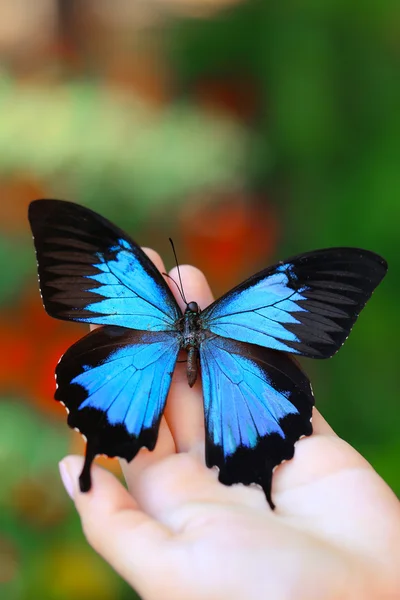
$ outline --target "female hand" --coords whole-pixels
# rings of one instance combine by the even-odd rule
[[[237,599],[306,600],[375,600],[400,598],[400,511],[398,499],[362,456],[337,436],[315,409],[313,418],[314,434],[297,442],[294,458],[278,467],[273,476],[272,496],[277,508],[272,512],[261,489],[239,485],[227,487],[218,482],[218,472],[204,465],[204,424],[201,387],[199,382],[190,390],[186,378],[186,365],[177,364],[156,448],[152,453],[143,449],[130,464],[121,460],[128,490],[110,473],[96,466],[92,469],[93,487],[89,493],[81,494],[77,483],[82,464],[82,457],[69,456],[60,463],[64,484],[75,502],[88,541],[145,600],[233,600]],[[197,301],[202,309],[212,301],[211,292],[202,274],[193,267],[183,266],[181,272],[186,298]],[[147,253],[162,272],[162,261],[153,251]],[[172,285],[177,301],[182,304],[176,288]]]

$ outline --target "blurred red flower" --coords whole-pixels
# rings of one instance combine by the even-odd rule
[[[15,306],[3,307],[0,311],[0,334],[3,350],[0,365],[0,387],[3,392],[16,394],[31,401],[44,410],[65,418],[65,409],[53,399],[55,388],[54,370],[60,357],[68,347],[88,331],[86,327],[72,323],[67,323],[50,317],[46,314],[41,302],[39,292],[29,289]]]
[[[54,319],[47,315],[42,305],[39,293],[28,289],[16,307],[3,308],[0,312],[0,335],[3,342],[4,353],[0,362],[0,389],[4,392],[10,392],[23,398],[45,412],[66,422],[66,412],[64,407],[54,400],[55,384],[55,368],[62,354],[75,342],[88,332],[88,328],[82,325]],[[70,453],[84,454],[86,444],[80,435],[71,431],[70,444]],[[119,475],[121,471],[118,461],[100,457],[95,461]],[[45,514],[40,513],[40,518],[51,520],[50,508]],[[39,488],[34,495],[36,499],[41,492]],[[32,482],[24,481],[23,485],[30,486]]]
[[[226,291],[257,270],[267,266],[276,249],[279,229],[278,219],[274,207],[264,199],[252,197],[244,192],[211,192],[195,198],[186,204],[181,215],[181,234],[191,263],[203,270],[209,281],[212,288],[218,293]]]

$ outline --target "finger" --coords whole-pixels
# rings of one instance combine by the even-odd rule
[[[313,410],[312,419],[313,433],[317,435],[331,435],[335,436],[337,435],[331,427],[318,410],[314,406]]]
[[[165,411],[165,416],[174,439],[177,452],[194,452],[202,456],[204,455],[204,413],[200,371],[194,388],[189,387],[186,374],[186,363],[176,365],[173,379]],[[213,301],[211,290],[202,272],[192,266],[182,265],[180,271],[184,293],[187,302],[196,301],[202,310]],[[186,310],[186,306],[175,285],[170,281],[171,288],[182,310]],[[175,281],[179,280],[176,266],[169,274]],[[186,353],[181,357],[186,359]]]
[[[163,262],[160,256],[157,252],[150,248],[145,247],[141,247],[143,251],[154,264],[161,273],[165,272],[165,267]]]
[[[168,549],[172,534],[169,529],[138,509],[136,502],[124,487],[113,475],[97,466],[93,466],[92,473],[93,488],[87,493],[81,493],[77,484],[83,461],[81,457],[69,456],[60,463],[60,473],[66,489],[73,500],[80,516],[85,536],[92,547],[125,579],[142,595],[148,594],[149,583],[154,573],[154,557],[157,556],[157,570],[160,577],[163,570],[163,551]]]
[[[188,303],[194,301],[198,303],[200,309],[204,310],[207,306],[213,302],[213,296],[208,283],[203,273],[198,269],[190,265],[181,265],[179,269],[183,286],[183,291]],[[183,313],[186,308],[186,304],[183,300],[176,286],[169,280],[174,295]],[[179,283],[178,269],[175,266],[169,273],[170,278]]]

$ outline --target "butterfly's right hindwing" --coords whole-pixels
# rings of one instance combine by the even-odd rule
[[[311,418],[314,399],[309,380],[297,364],[289,355],[261,347],[224,338],[206,333],[200,351],[203,387],[206,434],[206,462],[209,467],[216,465],[219,469],[219,480],[226,484],[241,483],[245,484],[256,483],[262,487],[272,508],[271,489],[272,473],[275,466],[285,460],[293,457],[295,442],[302,436],[312,434]]]

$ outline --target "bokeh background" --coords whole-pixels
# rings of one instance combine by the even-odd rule
[[[339,434],[361,451],[393,489],[400,494],[400,425],[398,395],[398,303],[400,283],[400,4],[395,0],[256,1],[224,0],[0,0],[0,582],[3,600],[132,600],[133,592],[86,546],[75,512],[58,479],[57,463],[66,453],[83,450],[79,435],[67,429],[64,410],[53,401],[55,363],[66,348],[86,332],[84,328],[48,318],[42,307],[37,284],[34,253],[26,217],[28,202],[41,196],[75,200],[99,211],[129,231],[139,243],[157,249],[170,267],[174,264],[167,237],[174,238],[180,260],[204,269],[217,296],[262,267],[295,253],[326,246],[347,245],[364,247],[381,253],[389,262],[389,275],[375,294],[340,353],[330,361],[303,361],[313,382],[319,408]],[[115,461],[107,464],[117,472]]]

